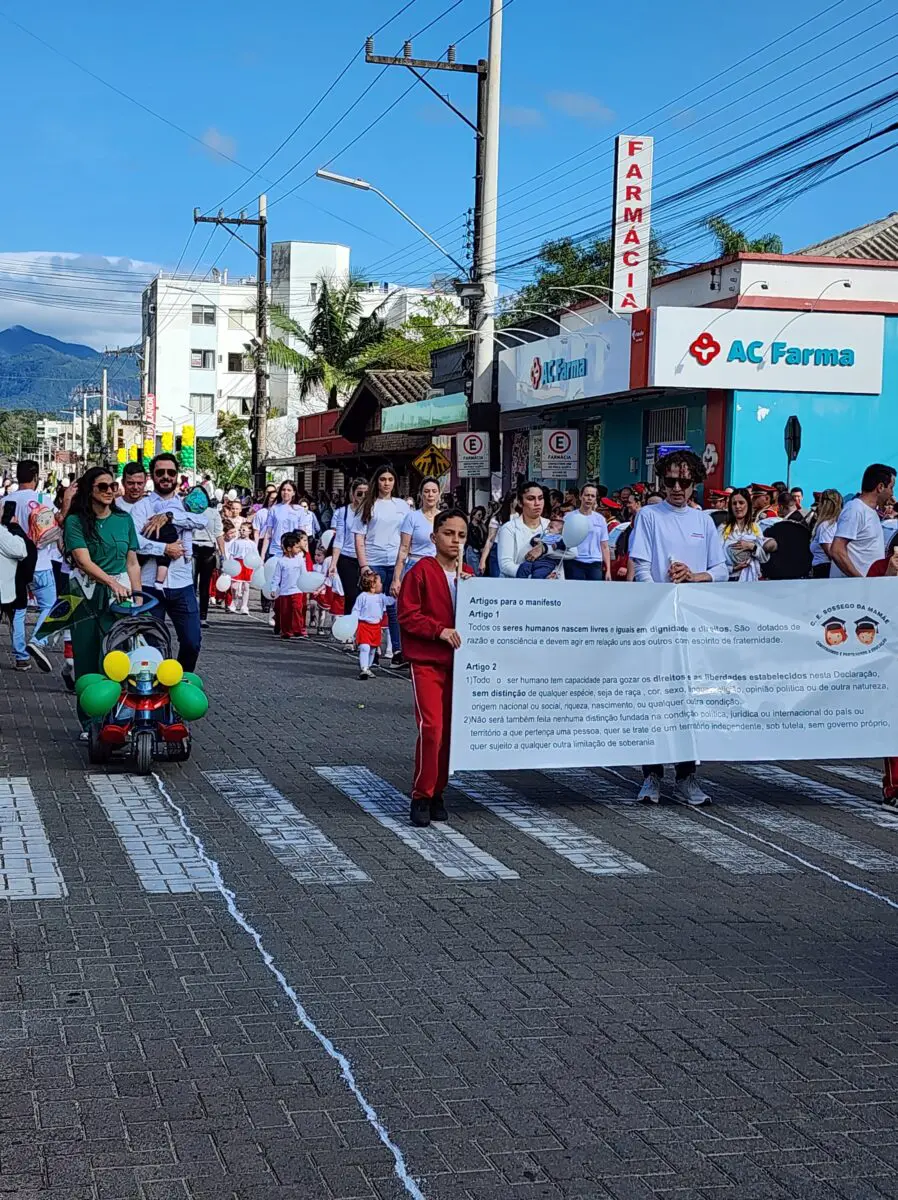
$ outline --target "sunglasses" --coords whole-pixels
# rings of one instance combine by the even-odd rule
[[[679,485],[685,491],[695,482],[689,478],[668,475],[663,477],[662,481],[666,489],[672,490]]]
[[[154,476],[159,477],[166,476],[177,477],[178,472],[177,469],[168,470],[168,469],[157,468],[154,473]]]
[[[106,492],[114,492],[114,484],[110,483],[98,483],[94,485],[94,490]]]

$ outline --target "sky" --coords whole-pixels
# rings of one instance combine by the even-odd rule
[[[8,117],[0,129],[4,184],[0,194],[0,329],[16,323],[99,347],[127,343],[139,335],[141,285],[157,269],[252,271],[252,256],[222,230],[192,225],[193,210],[253,211],[260,189],[269,194],[269,240],[335,241],[351,245],[353,266],[373,279],[420,284],[455,270],[375,195],[308,178],[319,165],[372,181],[459,258],[464,255],[465,215],[473,200],[474,141],[469,128],[405,70],[364,64],[363,41],[379,24],[376,51],[394,55],[412,34],[416,56],[438,59],[456,41],[458,61],[474,61],[487,53],[488,0],[347,0],[315,7],[270,0],[258,22],[232,0],[210,7],[159,0],[151,10],[97,0],[85,7],[54,0],[13,9],[0,0],[0,44],[5,48],[0,87]],[[895,0],[754,0],[748,22],[744,7],[695,0],[634,6],[597,5],[581,0],[508,0],[504,17],[499,227],[499,283],[504,292],[526,283],[534,255],[545,237],[603,231],[609,220],[613,137],[620,132],[655,137],[655,227],[673,265],[711,258],[714,244],[700,229],[701,218],[721,210],[752,235],[777,231],[792,250],[888,214],[898,190],[898,153],[870,156],[898,141],[898,133],[881,137],[815,174],[821,185],[802,194],[787,172],[898,120],[898,97],[743,177],[732,168],[851,109],[898,91],[898,76],[889,80],[898,34]],[[473,118],[475,95],[473,76],[432,72],[428,79]],[[249,177],[305,117],[305,123],[256,177]],[[83,70],[10,23],[10,16]],[[316,111],[309,111],[348,66]],[[85,72],[100,76],[136,104]]]

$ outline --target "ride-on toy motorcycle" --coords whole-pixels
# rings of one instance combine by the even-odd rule
[[[108,606],[117,619],[103,640],[103,675],[83,676],[75,684],[84,711],[90,716],[88,750],[90,762],[103,765],[113,759],[131,761],[138,775],[152,772],[154,762],[186,761],[190,756],[191,734],[185,719],[203,716],[208,706],[201,681],[196,675],[186,674],[172,656],[172,641],[167,627],[153,615],[160,602],[148,594],[140,593],[141,604],[115,603]]]

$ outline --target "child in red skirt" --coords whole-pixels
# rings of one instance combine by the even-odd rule
[[[238,575],[234,577],[231,590],[233,597],[233,611],[245,615],[249,614],[250,581],[254,570],[246,565],[245,556],[256,550],[251,522],[244,522],[240,528],[239,536],[227,546],[229,554],[240,568]]]
[[[359,621],[355,639],[359,649],[360,680],[368,680],[374,676],[370,668],[376,652],[380,649],[387,609],[395,605],[396,599],[383,595],[381,578],[372,571],[368,571],[360,580],[360,591],[352,611]]]
[[[418,734],[410,816],[412,824],[422,827],[448,818],[442,794],[448,783],[454,653],[461,645],[461,639],[455,627],[455,597],[460,562],[467,536],[468,522],[464,512],[450,509],[436,515],[431,537],[436,547],[436,556],[421,558],[403,578],[399,596],[398,615],[404,656],[410,663]]]
[[[288,640],[294,637],[308,639],[305,617],[306,609],[306,594],[300,587],[301,578],[311,569],[311,561],[308,552],[308,536],[304,533],[292,532],[284,535],[282,539],[283,556],[278,559],[270,589],[275,602],[276,617],[281,639]]]

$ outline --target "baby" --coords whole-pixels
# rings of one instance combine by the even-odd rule
[[[545,532],[537,535],[530,541],[531,548],[518,568],[515,577],[525,579],[542,579],[557,578],[560,562],[565,555],[566,548],[563,539],[563,519],[560,515],[551,518]]]

